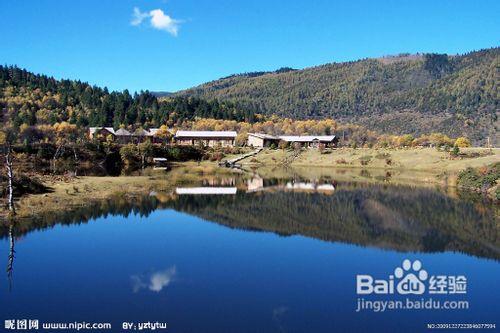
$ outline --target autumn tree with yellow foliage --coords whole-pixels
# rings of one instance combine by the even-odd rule
[[[469,139],[465,137],[460,137],[458,138],[457,138],[454,145],[460,148],[464,148],[471,147],[471,143]]]

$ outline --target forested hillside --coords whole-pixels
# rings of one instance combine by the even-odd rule
[[[256,72],[233,75],[173,95],[144,91],[133,95],[127,91],[113,92],[75,80],[57,80],[48,76],[35,74],[14,66],[0,66],[0,100],[1,120],[17,128],[38,127],[66,122],[83,128],[87,126],[125,126],[129,128],[169,126],[179,128],[232,129],[244,127],[250,131],[258,130],[274,134],[323,134],[340,129],[335,126],[294,122],[283,118],[302,119],[325,119],[336,124],[352,124],[351,129],[342,127],[342,131],[361,145],[371,142],[369,129],[382,134],[412,134],[416,136],[438,132],[454,137],[466,136],[475,144],[484,144],[488,136],[492,144],[498,145],[499,105],[500,47],[457,56],[431,54],[421,55],[404,55],[321,66],[302,70],[284,68],[271,72]],[[190,120],[208,118],[234,121],[221,124],[194,124]],[[248,123],[258,124],[249,127]]]
[[[43,75],[38,75],[16,67],[0,66],[0,107],[2,120],[18,127],[24,124],[28,126],[67,122],[81,126],[113,126],[117,129],[120,125],[151,126],[157,127],[163,124],[174,125],[187,120],[191,120],[197,117],[222,119],[253,122],[254,114],[232,102],[208,101],[193,97],[187,97],[159,98],[147,91],[132,95],[126,90],[122,92],[110,92],[106,89],[73,80],[59,80]]]
[[[234,101],[265,115],[275,114],[282,117],[303,118],[320,118],[331,117],[340,122],[356,123],[381,132],[396,134],[408,133],[415,134],[440,132],[453,136],[466,135],[476,143],[483,142],[488,135],[495,141],[497,132],[500,95],[498,86],[500,71],[500,47],[456,56],[434,54],[414,55],[404,55],[342,63],[336,63],[300,70],[281,71],[266,73],[236,75],[207,83],[178,93],[177,96],[194,96],[209,99],[215,98],[226,101]]]

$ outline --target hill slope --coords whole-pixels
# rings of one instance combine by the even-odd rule
[[[73,80],[57,80],[46,75],[36,74],[14,66],[0,66],[0,121],[18,127],[22,125],[28,126],[52,124],[59,122],[68,122],[82,127],[89,126],[113,126],[117,129],[120,125],[151,126],[158,127],[164,124],[171,126],[197,117],[223,119],[242,121],[251,121],[256,117],[251,110],[245,110],[230,102],[206,101],[198,98],[170,97],[165,93],[160,94],[144,91],[131,95],[127,89],[122,92],[109,92],[107,88],[102,88],[79,81]],[[155,96],[159,94],[162,98]]]
[[[260,113],[296,118],[320,118],[331,117],[342,122],[352,122],[361,124],[375,130],[396,134],[408,133],[417,134],[432,132],[442,132],[452,136],[465,135],[477,143],[484,142],[488,135],[494,141],[498,141],[497,134],[500,94],[498,88],[500,69],[500,48],[493,48],[457,56],[432,54],[418,55],[407,55],[377,59],[368,59],[344,63],[336,63],[300,70],[235,75],[214,81],[177,93],[178,96],[195,96],[208,99],[235,100]]]

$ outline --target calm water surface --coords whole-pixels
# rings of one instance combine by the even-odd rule
[[[495,323],[498,318],[500,259],[497,222],[493,207],[449,197],[437,190],[392,186],[338,183],[332,180],[274,179],[253,178],[242,181],[230,179],[207,180],[195,186],[180,187],[168,193],[153,192],[132,200],[116,198],[58,212],[1,229],[0,256],[9,270],[0,279],[0,319],[36,319],[47,322],[112,322],[115,331],[121,331],[122,322],[160,321],[168,324],[168,332],[241,332],[426,331],[426,323]],[[370,274],[377,278],[385,278],[407,258],[421,261],[428,274],[466,275],[468,288],[466,295],[438,295],[433,298],[441,300],[468,300],[468,310],[395,310],[383,312],[357,311],[356,274]],[[395,300],[390,296],[364,297],[364,299]],[[15,249],[13,263],[8,260]]]

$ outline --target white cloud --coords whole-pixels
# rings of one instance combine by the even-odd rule
[[[177,267],[173,266],[164,270],[154,272],[150,275],[146,277],[141,275],[137,275],[131,276],[132,284],[133,284],[132,288],[134,293],[138,292],[139,290],[147,288],[151,291],[155,292],[159,292],[165,287],[169,285],[175,277],[176,273],[176,268]]]
[[[167,15],[165,15],[163,11],[159,9],[154,10],[150,11],[151,19],[151,23],[153,27],[159,30],[163,30],[168,32],[174,36],[177,36],[180,22],[179,20],[176,20]]]
[[[165,14],[163,10],[159,9],[155,9],[150,11],[149,13],[140,11],[136,6],[133,10],[131,25],[137,26],[141,25],[145,19],[150,18],[150,23],[153,28],[167,32],[174,36],[178,36],[179,26],[182,21],[173,18]]]
[[[139,8],[135,7],[134,7],[133,12],[133,14],[131,22],[132,25],[136,26],[140,25],[143,21],[145,19],[150,16],[149,15],[148,13],[144,13],[139,10]]]

